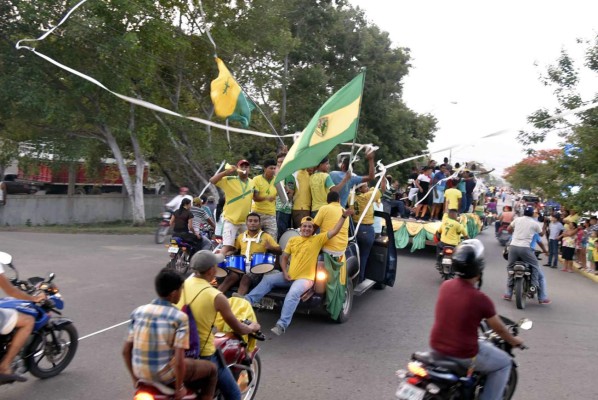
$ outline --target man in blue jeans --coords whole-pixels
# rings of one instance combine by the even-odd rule
[[[550,218],[549,231],[549,254],[547,263],[543,265],[553,268],[557,268],[558,261],[558,257],[559,243],[558,237],[564,229],[564,227],[557,216],[553,214]]]
[[[281,272],[265,275],[262,280],[245,298],[253,304],[258,302],[275,287],[290,288],[285,297],[280,317],[276,324],[270,331],[279,336],[284,334],[300,301],[301,295],[313,286],[319,252],[326,242],[339,232],[348,216],[353,214],[353,210],[345,210],[335,226],[329,231],[314,235],[314,225],[312,217],[304,217],[301,221],[300,236],[291,238],[288,242],[280,259]],[[291,256],[290,266],[287,265]]]
[[[446,281],[440,287],[435,309],[435,319],[430,338],[430,346],[437,357],[453,360],[467,368],[472,368],[487,375],[485,385],[479,400],[502,400],[512,365],[512,359],[508,354],[487,341],[478,340],[478,330],[481,320],[485,319],[494,332],[514,347],[520,346],[524,343],[520,338],[512,335],[499,317],[490,298],[480,290],[484,263],[483,258],[483,246],[479,240],[471,239],[463,242],[456,249],[453,255],[453,267],[458,278]]]

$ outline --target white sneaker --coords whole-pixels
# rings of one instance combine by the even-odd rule
[[[271,332],[278,336],[280,336],[285,333],[285,329],[282,325],[278,324],[276,324],[275,327],[271,328]]]

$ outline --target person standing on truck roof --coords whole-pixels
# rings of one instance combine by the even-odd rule
[[[188,194],[189,190],[187,187],[180,187],[178,195],[174,197],[171,201],[166,204],[166,208],[167,208],[172,211],[175,211],[179,209],[182,201],[183,199],[187,198],[192,202],[193,202],[193,198],[192,196]]]
[[[258,302],[274,288],[289,288],[284,301],[280,318],[271,330],[275,335],[282,335],[288,327],[302,295],[313,286],[315,280],[317,259],[320,251],[327,241],[334,237],[342,228],[348,216],[353,214],[353,210],[345,210],[331,231],[320,233],[314,236],[314,226],[313,219],[309,216],[302,218],[300,229],[300,236],[292,237],[288,242],[280,259],[281,272],[266,275],[258,285],[245,297],[250,303],[254,304]],[[289,256],[291,258],[289,267]]]
[[[373,180],[375,176],[375,168],[374,161],[375,151],[371,151],[365,155],[368,161],[369,167],[368,175],[364,176],[359,176],[351,172],[351,176],[347,182],[339,189],[340,199],[340,205],[345,208],[349,197],[349,193],[352,187],[364,182],[367,182]],[[340,171],[334,171],[330,172],[330,176],[335,185],[337,185],[343,181],[349,169],[350,160],[348,156],[342,159],[339,165]]]
[[[356,193],[354,207],[355,213],[352,220],[357,224],[363,214],[364,216],[358,228],[356,236],[360,254],[360,261],[359,284],[365,280],[365,272],[369,255],[375,239],[374,220],[374,213],[373,202],[379,201],[382,195],[382,191],[385,191],[387,180],[382,178],[380,190],[374,188],[368,189],[367,181],[358,186],[358,193]],[[372,197],[374,198],[372,204],[366,209],[367,205]]]

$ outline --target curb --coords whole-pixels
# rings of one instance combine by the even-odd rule
[[[595,275],[591,273],[589,273],[579,269],[579,264],[575,261],[573,262],[574,266],[574,271],[579,274],[597,283],[598,283],[598,275]],[[564,262],[564,261],[560,255],[559,257],[559,261]]]

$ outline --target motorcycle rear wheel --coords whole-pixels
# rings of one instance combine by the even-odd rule
[[[155,234],[155,243],[158,244],[163,244],[166,238],[169,234],[170,228],[169,226],[159,226],[156,231]]]
[[[506,388],[504,393],[503,400],[509,400],[513,397],[518,381],[518,374],[517,369],[515,365],[512,365],[509,377]]]
[[[171,260],[168,265],[170,268],[180,273],[181,274],[186,274],[188,271],[189,267],[189,263],[186,259],[186,254],[179,251],[179,253],[173,258]]]
[[[516,305],[518,309],[525,309],[526,303],[526,294],[524,288],[524,279],[522,278],[516,278],[515,280],[514,289],[515,295]]]
[[[45,379],[53,377],[57,375],[67,367],[74,357],[78,346],[78,334],[74,325],[69,323],[51,328],[51,330],[42,331],[37,334],[26,352],[29,356],[26,359],[26,366],[30,373],[36,377],[41,379]],[[52,331],[57,341],[53,341]],[[45,364],[49,364],[47,368]]]

